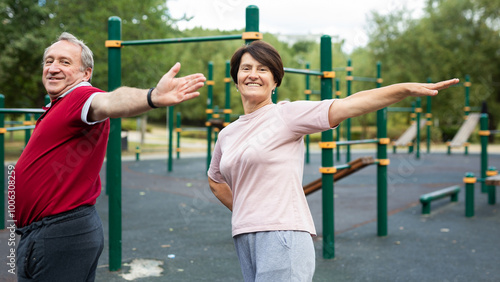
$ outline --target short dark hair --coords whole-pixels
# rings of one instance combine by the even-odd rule
[[[277,50],[270,44],[260,40],[258,40],[250,43],[239,48],[233,55],[230,62],[230,72],[233,80],[237,85],[237,76],[241,61],[242,56],[246,53],[248,53],[256,60],[260,63],[269,68],[277,85],[280,86],[282,79],[284,75],[284,69],[282,60]]]

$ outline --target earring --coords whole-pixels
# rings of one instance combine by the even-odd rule
[[[275,89],[272,90],[272,95],[275,95]]]

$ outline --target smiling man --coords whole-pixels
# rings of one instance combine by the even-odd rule
[[[90,83],[93,70],[93,56],[91,50],[81,41],[69,33],[62,33],[58,40],[46,49],[43,58],[43,68],[42,81],[51,100],[44,113],[38,120],[32,136],[16,165],[16,204],[14,217],[17,222],[17,233],[21,235],[17,253],[18,281],[94,281],[98,259],[102,251],[104,242],[102,224],[94,206],[101,190],[99,174],[104,159],[109,131],[109,118],[133,116],[147,111],[153,108],[174,105],[199,96],[197,90],[204,85],[205,77],[201,74],[194,74],[179,78],[174,78],[180,69],[180,63],[176,64],[161,78],[156,87],[148,89],[121,87],[109,93],[94,87]]]

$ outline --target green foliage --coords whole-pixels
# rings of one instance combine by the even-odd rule
[[[1,54],[0,59],[0,92],[6,96],[6,107],[25,107],[28,105],[43,105],[43,100],[41,76],[42,70],[41,65],[43,52],[50,42],[49,35],[54,31],[47,24],[52,16],[47,7],[42,7],[38,5],[38,1],[4,0],[0,2],[0,32],[1,36],[0,45]]]
[[[356,49],[349,55],[342,52],[343,41],[333,43],[333,67],[346,67],[348,58],[352,60],[353,76],[376,77],[376,62],[382,62],[382,74],[384,85],[408,81],[426,81],[428,77],[435,81],[455,77],[463,80],[466,74],[470,75],[472,82],[470,103],[472,107],[477,107],[485,100],[494,119],[500,119],[500,51],[500,0],[428,0],[424,15],[419,19],[412,19],[408,10],[395,10],[384,16],[376,13],[371,14],[369,32],[370,40],[368,46]],[[55,0],[0,0],[0,7],[0,93],[6,95],[6,107],[41,107],[45,93],[41,80],[41,62],[44,49],[64,31],[70,32],[87,43],[94,53],[95,67],[92,83],[97,87],[107,90],[107,50],[104,45],[107,35],[107,22],[109,17],[118,15],[122,20],[122,40],[128,40],[195,37],[241,34],[243,30],[223,31],[198,28],[180,31],[175,26],[177,20],[171,18],[164,0],[59,1]],[[126,46],[122,48],[122,85],[144,88],[155,86],[160,77],[177,61],[183,64],[179,76],[200,72],[206,75],[209,61],[214,63],[214,107],[225,108],[225,68],[234,51],[244,43],[240,40],[140,46]],[[299,41],[292,45],[279,41],[276,36],[266,33],[263,39],[277,48],[286,67],[305,68],[306,63],[310,63],[310,70],[320,69],[319,41]],[[432,99],[433,115],[443,129],[462,122],[464,99],[464,87],[453,87]],[[183,124],[202,126],[206,117],[207,87],[200,89],[201,97],[176,106],[174,111],[182,113]],[[293,100],[304,99],[305,78],[301,75],[287,73],[278,92],[278,100]],[[370,114],[353,120],[353,126],[360,128],[361,137],[368,135],[368,127],[375,125],[375,114]],[[240,97],[231,81],[231,108],[235,116],[243,113]],[[395,126],[408,124],[407,116],[390,113],[388,122]],[[151,121],[164,122],[166,118],[166,110],[159,109],[147,113]],[[346,71],[336,71],[342,98],[346,92]],[[353,82],[352,93],[375,87],[373,82]],[[320,90],[320,78],[310,77],[311,90]],[[395,106],[409,107],[416,99],[408,99]],[[318,100],[320,95],[312,95],[311,100]],[[423,98],[423,108],[427,104]]]
[[[491,113],[496,116],[500,108],[499,104],[500,80],[500,53],[498,49],[500,42],[499,6],[498,1],[480,0],[428,0],[425,15],[420,19],[414,20],[409,17],[410,11],[405,10],[395,11],[387,16],[382,16],[376,13],[372,14],[369,49],[374,58],[383,62],[384,69],[383,76],[388,84],[407,81],[425,81],[429,78],[435,81],[457,77],[463,81],[466,74],[470,74],[472,81],[470,103],[472,107],[480,107],[483,100],[488,102]],[[433,98],[432,103],[434,118],[439,118],[441,127],[447,127],[461,123],[463,114],[464,100],[464,87],[454,87]],[[412,100],[408,99],[396,106],[408,106]]]

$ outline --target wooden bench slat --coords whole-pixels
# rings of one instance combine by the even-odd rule
[[[486,178],[485,180],[485,184],[488,185],[496,186],[500,186],[500,175],[494,175],[496,176],[491,176]]]

